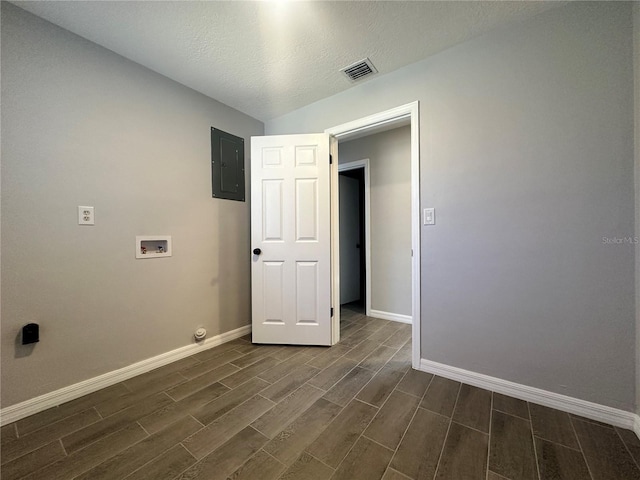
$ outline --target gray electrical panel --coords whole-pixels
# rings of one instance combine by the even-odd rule
[[[245,201],[244,156],[244,139],[211,127],[212,160],[212,197],[240,201]]]

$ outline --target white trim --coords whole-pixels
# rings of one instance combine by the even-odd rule
[[[13,405],[0,410],[0,425],[5,425],[50,408],[81,397],[88,394],[123,381],[200,352],[217,346],[245,335],[251,332],[251,324],[210,338],[202,342],[185,346],[107,373]]]
[[[640,437],[640,418],[632,412],[622,410],[571,397],[525,385],[431,361],[421,358],[420,370],[447,378],[530,402],[549,407],[627,429],[633,429]]]
[[[370,160],[368,158],[343,164],[339,164],[338,169],[339,172],[353,170],[360,168],[364,168],[365,204],[365,240],[364,238],[365,249],[365,315],[372,316],[371,303],[371,225],[370,180]]]
[[[331,326],[332,345],[337,344],[340,340],[340,277],[339,273],[340,269],[340,251],[339,228],[335,228],[336,219],[339,219],[339,197],[338,156],[338,140],[334,137],[330,135],[330,154],[334,161],[330,165],[330,188],[331,216],[330,220],[331,240],[331,266],[332,270],[331,277],[331,303],[333,310],[333,314]]]
[[[376,318],[397,322],[408,324],[412,324],[412,317],[408,315],[397,314],[393,313],[376,310],[371,310],[369,316]]]
[[[409,117],[411,132],[411,182],[412,248],[412,318],[417,320],[412,323],[412,366],[416,369],[420,368],[420,321],[421,317],[420,250],[420,165],[419,142],[419,101],[411,103],[327,129],[325,132],[332,134],[339,140],[343,140],[366,131],[370,132],[385,124],[393,124]],[[332,228],[337,228],[337,218],[332,220]]]

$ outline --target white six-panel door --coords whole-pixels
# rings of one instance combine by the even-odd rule
[[[252,339],[254,343],[319,345],[332,345],[331,230],[330,136],[326,134],[308,134],[278,136],[252,137],[251,152],[251,220],[252,256]]]

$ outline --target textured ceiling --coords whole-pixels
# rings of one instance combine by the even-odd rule
[[[273,118],[354,86],[337,70],[365,57],[369,57],[382,75],[500,26],[524,19],[565,2],[517,1],[478,1],[474,2],[398,1],[385,2],[353,1],[345,2],[227,1],[35,1],[23,2],[15,1],[16,5],[170,78],[263,121]]]

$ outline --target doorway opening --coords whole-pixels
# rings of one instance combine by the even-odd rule
[[[405,125],[410,125],[410,216],[410,246],[411,282],[410,291],[411,314],[406,317],[411,324],[412,352],[412,367],[418,369],[420,364],[420,237],[419,170],[419,106],[418,101],[402,106],[327,129],[326,132],[335,136],[339,143],[371,135]],[[332,230],[339,232],[340,228],[338,220],[339,216],[338,188],[332,189],[333,201]],[[333,261],[333,291],[339,296],[340,265],[339,254]],[[333,343],[338,343],[340,330],[339,314],[333,318]],[[334,168],[332,175],[332,184],[339,185],[338,168]],[[332,249],[340,251],[339,246],[335,240]],[[371,291],[365,298],[365,302],[369,303],[371,299]],[[332,153],[338,154],[338,147]],[[369,268],[366,273],[371,273]]]
[[[371,298],[370,289],[371,283],[370,248],[370,187],[369,158],[339,165],[340,217],[340,300],[341,306],[369,316],[371,312]]]

